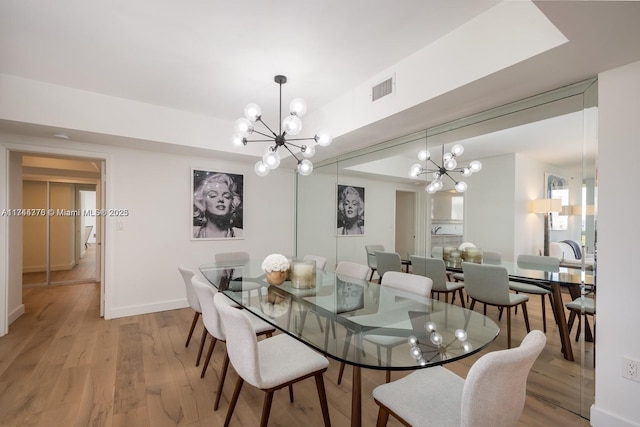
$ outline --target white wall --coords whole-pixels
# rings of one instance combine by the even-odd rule
[[[640,287],[636,278],[638,228],[636,192],[626,183],[635,182],[633,175],[640,158],[640,75],[640,61],[599,74],[599,121],[598,254],[598,271],[596,387],[596,400],[591,412],[591,423],[597,427],[622,426],[640,426],[640,383],[621,378],[621,357],[626,356],[640,360],[640,333],[638,329],[638,302],[640,298]]]
[[[0,138],[0,145],[11,149],[32,150],[107,159],[107,208],[129,209],[129,217],[106,217],[103,247],[105,254],[106,295],[105,318],[111,318],[158,311],[187,306],[184,286],[177,269],[178,264],[183,263],[193,268],[213,260],[214,252],[227,251],[247,251],[254,257],[263,257],[272,252],[292,253],[294,232],[293,171],[280,169],[263,178],[256,176],[251,165],[208,158],[150,152],[70,142],[61,151],[59,141],[17,141],[5,136]],[[197,241],[191,240],[191,167],[244,174],[245,238],[237,240]],[[9,286],[9,293],[21,296],[21,284],[19,280]],[[9,312],[14,309],[17,301],[9,300]],[[12,271],[21,269],[21,262],[9,267]],[[117,222],[122,222],[123,230],[116,229]]]

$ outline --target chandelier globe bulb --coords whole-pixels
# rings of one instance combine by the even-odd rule
[[[313,166],[312,162],[307,159],[304,159],[298,163],[297,169],[300,174],[304,176],[307,176],[311,174],[313,170]]]
[[[315,148],[316,147],[312,146],[303,145],[301,148],[302,155],[307,158],[310,158],[314,156],[315,152]]]
[[[264,164],[262,160],[259,160],[259,161],[255,163],[254,168],[255,173],[259,176],[263,177],[269,174],[270,169]]]
[[[307,110],[307,105],[305,101],[303,99],[299,98],[294,98],[290,103],[290,111],[291,115],[294,115],[298,117],[302,117],[306,114]]]
[[[451,154],[454,156],[459,156],[463,154],[464,152],[464,147],[460,144],[456,144],[452,146],[451,150]]]
[[[238,118],[234,123],[234,129],[235,133],[237,133],[243,136],[246,136],[253,132],[253,126],[250,120],[246,118]]]
[[[457,161],[454,159],[456,158],[451,157],[451,158],[445,161],[443,166],[446,170],[450,171],[454,170],[457,166]]]
[[[327,146],[331,144],[333,139],[333,138],[329,132],[325,129],[319,129],[314,138],[315,141],[321,146]]]
[[[301,132],[302,128],[302,122],[300,118],[294,115],[290,115],[283,120],[283,129],[287,134],[295,136]]]
[[[246,140],[242,135],[238,133],[234,133],[231,138],[232,144],[233,146],[238,147],[242,147],[246,144]]]
[[[468,187],[467,188],[467,184],[463,181],[458,181],[455,185],[455,190],[460,193],[462,193],[466,191]]]
[[[273,150],[269,149],[263,156],[262,161],[269,169],[275,169],[279,166],[280,162],[280,158],[277,152]]]
[[[253,103],[250,103],[245,106],[244,110],[244,114],[246,118],[252,122],[256,121],[260,118],[262,113],[260,108],[257,104]]]

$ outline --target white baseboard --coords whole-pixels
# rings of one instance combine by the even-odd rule
[[[130,316],[146,314],[172,310],[190,307],[186,298],[177,300],[161,302],[152,304],[105,309],[105,319],[112,319]]]
[[[592,405],[590,412],[590,420],[591,426],[598,427],[640,427],[640,424],[626,419],[621,418],[613,413],[600,409],[596,405]]]
[[[20,304],[17,308],[10,313],[9,312],[8,321],[8,325],[10,325],[21,316],[25,313],[25,308],[24,304]]]

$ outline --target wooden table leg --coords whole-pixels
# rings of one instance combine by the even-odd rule
[[[552,296],[554,309],[556,320],[559,330],[560,337],[563,349],[564,358],[570,361],[574,361],[570,337],[561,293],[560,286],[558,283],[551,283]]]
[[[361,367],[354,365],[352,367],[352,396],[351,419],[351,427],[361,427]]]

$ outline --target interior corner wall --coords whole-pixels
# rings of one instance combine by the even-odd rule
[[[596,427],[621,426],[640,426],[640,406],[637,401],[640,394],[640,384],[621,377],[622,356],[640,360],[640,342],[637,331],[637,303],[640,299],[640,289],[633,277],[633,268],[637,262],[637,219],[635,195],[625,183],[629,182],[640,158],[640,79],[640,62],[635,62],[600,74],[598,78],[598,231],[597,349],[595,385],[596,389],[595,403],[591,411],[591,423]]]

